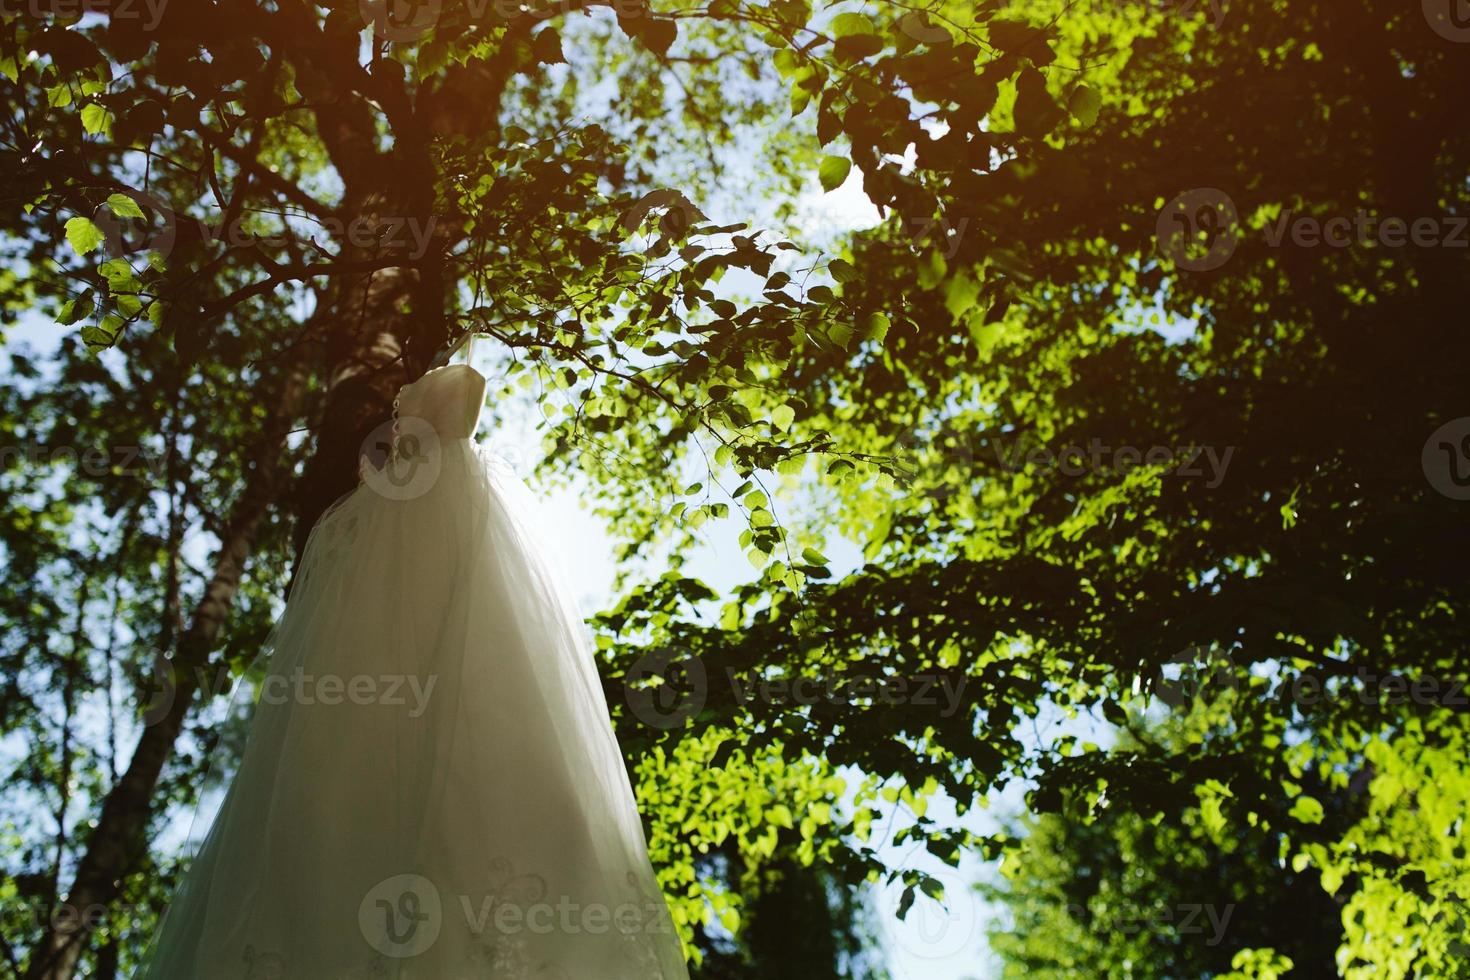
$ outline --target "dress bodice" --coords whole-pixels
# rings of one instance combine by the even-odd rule
[[[453,364],[431,370],[415,381],[402,387],[395,402],[395,416],[399,419],[419,418],[431,425],[440,439],[468,439],[474,436],[485,397],[486,378],[467,364]]]

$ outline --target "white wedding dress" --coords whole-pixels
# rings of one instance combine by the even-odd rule
[[[531,496],[504,464],[472,442],[487,382],[467,365],[450,365],[404,387],[395,405],[394,451],[383,469],[365,468],[363,484],[327,511],[312,531],[289,602],[273,635],[269,664],[239,770],[137,976],[151,980],[296,980],[540,978],[560,980],[687,980],[681,945],[648,859],[643,831],[582,622],[552,576],[530,531]]]

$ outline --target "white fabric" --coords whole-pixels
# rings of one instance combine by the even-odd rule
[[[138,977],[159,980],[539,978],[562,980],[688,980],[681,947],[651,867],[635,803],[580,618],[556,582],[530,533],[533,499],[511,471],[471,442],[486,381],[464,364],[432,371],[399,395],[394,458],[330,510],[313,529],[289,603],[275,631],[268,673],[240,768]]]

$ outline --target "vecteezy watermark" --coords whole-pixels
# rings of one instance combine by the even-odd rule
[[[1470,416],[1450,420],[1435,430],[1426,441],[1421,452],[1421,466],[1428,482],[1440,494],[1454,500],[1470,500]]]
[[[675,928],[662,895],[643,893],[632,885],[608,883],[602,890],[607,901],[554,893],[543,875],[516,872],[506,858],[493,859],[484,888],[445,896],[432,880],[420,874],[397,874],[376,884],[363,896],[358,913],[360,931],[370,946],[387,957],[404,958],[417,957],[432,947],[457,913],[466,932],[475,937],[492,975],[510,966],[502,957],[526,954],[525,937],[676,935]],[[621,892],[621,901],[611,898]]]
[[[152,921],[154,915],[146,905],[114,904],[105,905],[94,903],[80,907],[64,901],[47,902],[29,898],[11,897],[0,901],[0,924],[6,936],[15,937],[48,927],[60,934],[92,933],[104,928],[111,932],[117,932],[126,926],[137,927]]]
[[[424,713],[439,677],[433,673],[424,678],[410,674],[358,674],[347,676],[329,673],[308,674],[299,666],[292,669],[289,675],[268,674],[260,685],[258,699],[260,703],[276,705],[291,703],[303,705],[410,706],[408,717],[417,718]]]
[[[318,236],[345,246],[399,253],[410,259],[422,258],[432,245],[439,218],[377,214],[327,215],[313,219],[310,230],[299,230],[290,224],[273,231],[263,231],[259,216],[252,214],[238,216],[226,221],[184,216],[146,190],[123,188],[87,216],[101,230],[108,255],[114,259],[152,252],[166,258],[176,245],[180,227],[192,222],[199,240],[208,245],[223,245],[235,248],[261,247],[279,249],[294,245],[305,247],[317,245]]]
[[[703,660],[675,647],[657,647],[645,653],[629,668],[624,678],[624,697],[635,717],[651,727],[667,730],[681,728],[705,707],[709,693],[708,673]]]
[[[1239,219],[1233,201],[1225,192],[1215,188],[1194,188],[1179,194],[1161,209],[1156,219],[1156,243],[1160,252],[1181,268],[1196,272],[1213,270],[1224,264],[1233,254],[1239,242]]]
[[[1037,4],[1036,0],[1017,0],[1007,5],[1011,11],[1021,11],[1033,17],[1048,20],[1055,16],[1077,16],[1089,12],[1103,13],[1134,10],[1163,17],[1191,18],[1206,14],[1212,27],[1220,28],[1229,10],[1229,0],[1052,0],[1050,6]]]
[[[1470,3],[1465,0],[1421,0],[1422,11],[1427,22],[1433,31],[1445,39],[1457,43],[1470,43]]]
[[[155,654],[151,674],[139,680],[137,689],[144,726],[151,726],[163,720],[174,707],[181,680],[189,679],[190,670],[161,654]],[[227,666],[219,664],[211,671],[201,666],[192,668],[192,685],[210,699],[233,687],[233,678]]]
[[[1140,467],[1156,468],[1171,476],[1204,480],[1207,488],[1214,489],[1222,485],[1236,447],[1195,446],[1175,447],[1157,445],[1146,448],[1128,445],[1113,447],[1094,436],[1085,446],[1074,444],[1054,447],[1018,441],[1008,447],[1003,440],[995,440],[995,452],[1002,469],[1013,472],[1025,468],[1054,471],[1070,477],[1079,477],[1092,472],[1110,472],[1121,475]]]
[[[1388,248],[1399,248],[1409,244],[1422,248],[1442,247],[1451,248],[1470,248],[1470,237],[1467,233],[1470,218],[1446,215],[1416,218],[1411,221],[1397,217],[1381,217],[1364,209],[1358,209],[1351,218],[1340,215],[1324,219],[1309,215],[1298,215],[1286,209],[1264,231],[1265,240],[1273,248],[1279,248],[1288,237],[1293,245],[1301,248],[1370,246],[1376,243]]]
[[[786,705],[809,707],[820,704],[842,707],[870,705],[934,707],[941,718],[951,718],[959,708],[968,678],[962,675],[858,676],[819,678],[800,676],[792,678],[741,677],[737,671],[727,668],[726,677],[737,701],[742,704]]]
[[[436,942],[444,924],[443,906],[439,891],[429,879],[417,874],[401,874],[380,881],[365,894],[359,906],[359,926],[364,938],[372,948],[383,955],[395,958],[409,958],[423,953]]]
[[[884,927],[892,943],[916,958],[938,960],[971,954],[980,919],[978,898],[971,883],[967,882],[955,868],[944,867],[936,870],[905,869],[891,877],[880,894],[879,907],[889,914],[884,916]]]
[[[1323,247],[1342,249],[1360,247],[1470,248],[1470,217],[1444,214],[1411,218],[1384,216],[1361,208],[1352,213],[1326,216],[1300,214],[1288,207],[1262,229],[1265,245],[1274,249],[1290,245],[1301,249]],[[1178,195],[1160,210],[1156,224],[1156,242],[1159,252],[1185,270],[1199,272],[1219,268],[1234,254],[1243,233],[1238,211],[1230,196],[1217,188],[1195,188]]]
[[[1150,0],[1094,0],[1094,5],[1128,8],[1138,6],[1165,16],[1173,16],[1188,18],[1208,11],[1211,26],[1215,28],[1222,26],[1230,6],[1229,0],[1165,0],[1161,3]]]
[[[968,677],[946,673],[917,674],[912,676],[866,675],[773,677],[726,668],[724,680],[734,701],[743,705],[758,704],[806,708],[822,705],[849,708],[876,706],[933,708],[942,719],[952,717],[960,708]],[[710,674],[702,659],[676,648],[658,647],[644,654],[628,670],[624,679],[624,697],[631,711],[644,724],[665,730],[680,728],[709,704]]]
[[[1425,675],[1414,677],[1393,673],[1380,674],[1360,665],[1350,676],[1332,678],[1326,683],[1315,674],[1300,674],[1289,679],[1281,678],[1269,696],[1273,699],[1308,707],[1330,704],[1354,704],[1369,706],[1413,704],[1421,706],[1463,708],[1470,707],[1465,681]]]
[[[1122,477],[1139,467],[1159,471],[1162,477],[1201,480],[1209,490],[1222,485],[1237,447],[1205,445],[1112,445],[1095,436],[1082,443],[1045,444],[1025,436],[1012,437],[997,431],[967,432],[942,427],[932,432],[902,432],[895,440],[891,451],[895,479],[929,499],[941,500],[970,490],[974,478],[982,469],[981,463],[993,458],[1002,472],[1013,473],[1026,470],[1072,477],[1109,473]],[[988,461],[983,472],[990,472]]]
[[[145,447],[135,445],[78,447],[68,446],[55,446],[33,443],[21,446],[0,446],[0,470],[23,466],[35,468],[49,466],[64,466],[83,476],[98,478],[109,476],[135,476],[147,473],[159,477],[167,460],[167,453],[155,453]]]
[[[436,26],[443,14],[444,0],[358,0],[359,15],[380,39],[396,43],[411,43],[422,39]],[[467,19],[469,24],[500,24],[521,18],[548,19],[585,10],[585,5],[575,0],[466,0],[455,5],[456,14]],[[620,21],[649,16],[650,11],[644,0],[613,0],[605,5],[611,7]]]
[[[409,718],[419,718],[427,708],[438,678],[433,673],[424,677],[407,674],[340,674],[325,672],[307,673],[299,666],[286,673],[268,673],[255,690],[257,703],[270,705],[295,704],[333,707],[341,705],[407,707]],[[225,664],[217,664],[212,668],[197,666],[190,670],[159,654],[154,661],[152,673],[138,684],[145,725],[157,724],[172,710],[181,680],[192,677],[192,685],[209,699],[233,691],[238,680]]]
[[[70,22],[89,14],[106,16],[111,21],[143,19],[143,31],[155,30],[161,22],[168,0],[0,0],[0,16],[7,18],[24,16],[37,20],[53,18]]]
[[[1064,911],[1066,916],[1093,932],[1110,932],[1128,935],[1150,934],[1162,941],[1179,941],[1185,937],[1202,936],[1204,945],[1214,947],[1223,940],[1236,907],[1235,902],[1222,905],[1189,902],[1167,903],[1108,902],[1096,899],[1088,905],[1078,904],[1023,903],[1020,907],[1007,906],[1015,931],[1022,933],[1043,929],[1053,921],[1058,911]]]
[[[402,416],[377,426],[365,439],[359,452],[359,471],[362,481],[374,492],[390,500],[408,500],[422,496],[436,484],[443,465],[443,450],[437,429],[425,419],[414,416]]]
[[[375,248],[385,251],[397,251],[409,259],[423,258],[431,244],[437,222],[436,218],[401,217],[372,215],[343,218],[328,216],[316,219],[316,226],[331,240],[365,250]],[[252,228],[250,222],[239,219],[226,223],[201,220],[197,223],[205,243],[223,243],[238,248],[254,246],[282,248],[302,240],[287,229],[272,233],[262,233]]]
[[[953,258],[959,249],[971,219],[963,216],[951,220],[942,213],[932,217],[904,217],[900,225],[907,229],[910,246],[917,248],[932,245],[946,260]]]
[[[1254,688],[1260,701],[1309,707],[1348,704],[1371,706],[1413,704],[1429,707],[1470,708],[1466,680],[1426,675],[1413,676],[1390,672],[1381,673],[1360,664],[1349,673],[1341,670],[1324,675],[1316,672],[1278,674],[1273,684]],[[1211,702],[1226,692],[1241,690],[1243,651],[1214,643],[1190,646],[1156,668],[1150,684],[1151,692],[1174,711],[1190,712],[1196,704]]]
[[[1202,644],[1187,647],[1158,667],[1152,681],[1152,693],[1174,711],[1189,712],[1199,701],[1208,701],[1237,686],[1237,667],[1235,659],[1226,648],[1218,644]]]

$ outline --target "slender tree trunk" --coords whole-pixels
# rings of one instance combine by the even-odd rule
[[[327,392],[316,422],[316,446],[294,493],[296,566],[311,528],[326,508],[356,485],[359,455],[372,431],[389,418],[397,388],[421,374],[446,338],[444,256],[462,230],[455,221],[439,222],[433,212],[435,177],[428,150],[434,134],[482,134],[497,128],[501,96],[522,55],[517,45],[540,20],[527,14],[509,24],[500,54],[487,62],[452,70],[439,90],[420,99],[413,114],[413,132],[398,133],[399,148],[390,160],[377,154],[372,114],[365,102],[331,98],[337,90],[321,52],[293,47],[300,42],[288,32],[272,38],[294,57],[299,83],[319,85],[326,96],[315,105],[319,132],[347,189],[339,213],[357,216],[378,213],[430,222],[433,237],[427,260],[414,267],[389,267],[360,279],[340,280],[324,291],[312,335],[324,338],[316,367],[327,380]],[[110,906],[145,847],[154,790],[198,691],[198,676],[232,603],[260,521],[282,494],[281,444],[303,400],[310,369],[304,357],[277,403],[277,411],[257,448],[259,465],[228,526],[211,582],[178,646],[173,699],[164,718],[145,729],[127,769],[108,794],[67,900],[71,907]],[[83,932],[61,934],[48,925],[31,957],[27,980],[72,980],[87,941]],[[383,193],[384,174],[397,193]],[[296,9],[287,5],[281,15],[296,16]]]
[[[233,603],[257,532],[270,507],[280,498],[287,474],[281,448],[305,393],[307,373],[304,365],[293,370],[275,402],[276,408],[254,450],[255,468],[226,525],[211,578],[180,640],[173,662],[171,699],[164,716],[144,729],[126,770],[108,793],[64,904],[81,912],[97,906],[106,908],[117,898],[122,881],[146,846],[146,830],[152,811],[152,798],[162,769],[173,749],[199,688],[197,680]],[[29,980],[71,980],[90,938],[86,929],[56,929],[53,923],[62,916],[50,916],[30,959],[26,975]]]

